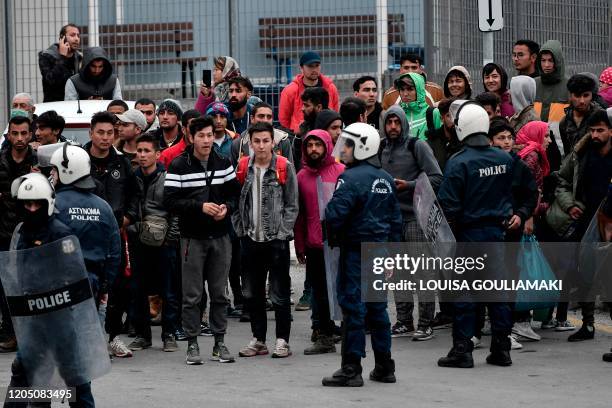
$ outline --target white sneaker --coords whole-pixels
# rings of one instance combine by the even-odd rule
[[[511,350],[523,349],[523,345],[517,341],[516,336],[512,335],[509,336],[511,343]]]
[[[512,333],[523,338],[534,341],[541,341],[541,336],[535,333],[531,325],[530,320],[525,322],[515,322],[512,329]]]
[[[471,340],[473,344],[473,348],[476,349],[481,347],[482,343],[481,339],[475,336],[474,335],[471,339]]]
[[[110,349],[113,356],[121,358],[128,358],[133,356],[132,351],[128,349],[128,347],[123,343],[121,339],[117,336],[110,343]]]
[[[273,358],[284,358],[292,355],[289,345],[284,339],[278,338],[276,342],[275,348],[271,356]]]

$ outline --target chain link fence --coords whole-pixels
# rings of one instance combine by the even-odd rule
[[[0,64],[7,62],[7,78],[0,90],[4,94],[1,100],[0,118],[5,120],[10,96],[17,92],[30,92],[36,102],[42,101],[42,86],[37,53],[57,41],[61,25],[72,22],[81,28],[81,46],[102,46],[107,52],[120,79],[124,99],[133,100],[146,96],[159,101],[167,96],[181,99],[187,107],[193,104],[204,70],[212,70],[214,56],[230,55],[237,60],[243,73],[256,85],[255,94],[276,106],[280,90],[299,73],[299,55],[312,48],[322,54],[322,72],[334,79],[342,97],[352,94],[352,82],[360,75],[378,75],[392,65],[405,49],[421,48],[423,43],[422,8],[421,0],[313,0],[309,2],[289,2],[277,0],[51,0],[44,2],[32,0],[7,0],[8,9],[3,13],[7,50],[0,50]],[[384,23],[388,33],[385,42],[380,42],[378,33]]]
[[[541,44],[550,39],[559,40],[563,47],[567,75],[588,71],[598,75],[604,68],[612,63],[612,0],[503,0],[504,29],[494,33],[494,61],[504,66],[510,76],[516,75],[511,58],[513,43],[519,39],[531,39]],[[432,28],[430,32],[426,32],[425,48],[427,49],[426,60],[429,77],[438,83],[442,83],[449,67],[456,65],[463,65],[470,71],[476,91],[482,91],[481,70],[483,63],[482,33],[478,31],[478,18],[477,1],[430,0],[425,2],[426,7],[425,14],[426,26]]]
[[[323,57],[322,72],[334,80],[342,97],[351,95],[353,81],[360,75],[373,75],[386,80],[380,87],[388,86],[402,54],[408,52],[425,53],[428,78],[441,83],[450,65],[464,64],[473,76],[476,89],[481,91],[482,37],[477,27],[477,0],[314,0],[307,2],[288,2],[281,0],[57,0],[6,0],[0,3],[0,19],[3,23],[3,39],[0,43],[0,67],[4,76],[0,91],[0,120],[5,124],[11,96],[18,92],[30,92],[36,102],[42,101],[42,86],[37,53],[57,41],[60,27],[70,21],[82,28],[82,45],[99,45],[105,48],[112,60],[122,85],[124,99],[133,100],[145,96],[158,100],[168,97],[182,99],[186,108],[192,105],[204,70],[212,70],[214,56],[229,55],[237,59],[243,72],[256,86],[255,94],[276,106],[279,92],[299,71],[299,55],[310,48],[319,51]],[[512,76],[511,47],[517,38],[529,38],[541,43],[548,39],[558,39],[563,43],[568,74],[584,71],[598,73],[611,62],[612,0],[503,0],[505,29],[494,34],[495,60],[505,66]]]

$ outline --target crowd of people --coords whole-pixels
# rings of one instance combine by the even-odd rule
[[[412,298],[395,293],[397,321],[391,326],[385,302],[361,302],[360,244],[364,242],[423,242],[427,240],[416,219],[413,198],[417,176],[426,174],[458,242],[518,242],[524,234],[545,242],[579,242],[593,217],[598,217],[602,241],[611,241],[612,195],[612,85],[612,66],[598,76],[584,72],[566,78],[562,45],[554,39],[541,46],[530,40],[518,40],[512,50],[514,77],[498,62],[483,66],[481,78],[485,92],[475,95],[473,80],[465,66],[451,66],[441,86],[427,80],[421,56],[403,55],[393,87],[383,92],[373,76],[356,78],[351,96],[341,100],[332,79],[322,74],[322,57],[312,50],[300,56],[300,74],[281,92],[276,127],[273,107],[253,95],[253,85],[235,59],[227,55],[214,58],[213,84],[202,84],[194,109],[184,111],[179,101],[167,99],[159,103],[143,96],[131,110],[121,98],[121,86],[104,49],[92,46],[81,52],[79,27],[71,24],[62,27],[58,42],[39,54],[45,102],[78,99],[112,100],[107,109],[91,117],[90,141],[82,147],[63,142],[64,119],[52,110],[36,116],[32,98],[23,92],[16,95],[0,157],[0,251],[42,246],[69,234],[78,236],[94,297],[106,331],[111,357],[126,358],[153,345],[151,325],[161,325],[162,351],[178,351],[177,341],[187,341],[186,364],[203,364],[197,336],[214,336],[212,359],[224,364],[237,360],[224,342],[229,318],[251,323],[252,336],[237,353],[242,358],[271,354],[274,358],[291,357],[292,293],[290,247],[292,240],[298,262],[306,268],[305,286],[294,310],[312,310],[312,346],[302,351],[307,355],[336,352],[336,343],[342,341],[342,367],[322,383],[328,386],[361,386],[366,330],[370,332],[376,365],[369,378],[374,381],[395,382],[395,364],[391,356],[391,337],[411,336],[416,342],[433,339],[437,327],[453,324],[453,347],[437,364],[447,367],[473,367],[472,349],[481,345],[481,336],[489,330],[492,337],[488,364],[511,365],[510,350],[523,347],[520,342],[541,339],[531,326],[532,315],[504,303],[487,304],[491,329],[483,328],[484,304],[439,302],[437,313],[435,296],[418,292],[417,322]],[[341,248],[336,296],[343,313],[342,328],[331,318],[324,245]],[[540,328],[563,331],[576,329],[567,318],[568,303],[558,303]],[[2,295],[2,353],[18,349],[6,299]],[[569,341],[594,339],[594,303],[581,303],[583,323]],[[80,406],[94,406],[89,384],[75,384]],[[320,183],[338,184],[326,207],[322,209]],[[266,311],[274,310],[275,330],[269,351]],[[57,144],[49,165],[41,165],[41,150]],[[35,194],[21,195],[23,183],[32,183]],[[15,385],[25,368],[13,364]],[[478,169],[504,168],[484,178]],[[120,335],[133,338],[126,346]],[[605,353],[604,361],[612,361],[612,353]],[[16,244],[14,231],[22,231]]]

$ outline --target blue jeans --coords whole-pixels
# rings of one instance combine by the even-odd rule
[[[78,385],[67,385],[76,387],[75,393],[76,401],[68,403],[70,407],[85,408],[94,408],[95,406],[93,395],[91,391],[91,382]],[[11,369],[12,373],[9,387],[26,387],[30,386],[25,369],[21,361],[19,352],[18,350],[15,360],[13,361]],[[24,408],[28,406],[28,402],[4,402],[4,408]],[[41,404],[40,406],[52,406],[49,404]]]
[[[391,342],[390,321],[388,315],[386,302],[361,302],[361,255],[359,250],[351,250],[342,248],[340,259],[340,269],[337,280],[337,289],[338,301],[343,313],[343,319],[345,334],[343,341],[343,355],[348,354],[363,358],[365,357],[365,319],[367,318],[371,334],[372,349],[376,352],[385,353],[391,353]]]

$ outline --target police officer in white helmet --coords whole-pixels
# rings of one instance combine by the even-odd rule
[[[340,369],[322,380],[324,386],[363,386],[361,359],[365,357],[365,317],[367,314],[375,360],[375,368],[370,374],[370,380],[387,383],[396,383],[394,362],[391,358],[391,333],[386,301],[362,302],[360,293],[368,288],[361,288],[361,242],[400,242],[402,220],[393,177],[382,169],[378,157],[380,138],[378,131],[370,125],[358,122],[347,126],[343,131],[334,148],[334,155],[342,160],[347,167],[343,174],[339,177],[336,189],[325,210],[325,226],[330,246],[340,247],[340,262],[338,274],[337,295],[343,314],[342,360]]]
[[[438,193],[439,202],[458,242],[504,242],[505,225],[512,213],[512,197],[511,193],[513,160],[509,154],[491,145],[487,135],[489,128],[489,118],[483,107],[473,101],[457,100],[451,104],[450,111],[453,116],[458,139],[463,142],[464,147],[447,162],[443,180]],[[475,304],[469,295],[461,295],[454,304],[453,346],[447,356],[439,359],[438,365],[444,367],[472,368],[474,364],[472,356],[473,344],[471,340],[475,329]],[[492,328],[491,352],[486,361],[491,365],[508,366],[512,364],[510,356],[510,338],[512,323],[510,303],[501,301],[488,304]],[[488,260],[495,263],[496,268],[488,268],[486,272],[499,273],[503,279],[503,246],[499,244],[489,246]]]

